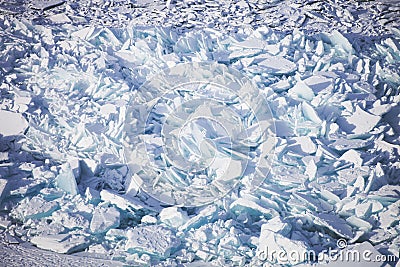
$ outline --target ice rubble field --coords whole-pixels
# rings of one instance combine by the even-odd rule
[[[129,265],[190,266],[255,266],[281,264],[294,265],[310,262],[305,257],[265,257],[268,251],[304,254],[310,251],[316,251],[320,263],[333,262],[327,250],[371,252],[374,260],[378,254],[399,256],[400,238],[399,85],[400,31],[394,28],[392,34],[362,49],[338,31],[309,35],[300,30],[283,33],[267,27],[243,28],[229,34],[211,28],[197,29],[180,34],[172,28],[127,26],[123,28],[95,26],[78,26],[70,24],[47,26],[25,20],[2,17],[0,21],[1,108],[0,113],[0,194],[1,208],[0,227],[5,240],[12,244],[29,241],[39,248],[60,253],[119,261]],[[173,84],[210,79],[235,90],[236,95],[230,95],[220,88],[172,90]],[[188,164],[205,160],[209,172],[193,178]],[[248,134],[241,140],[231,140],[234,147],[226,145],[226,128],[233,129],[229,137],[235,139],[238,132]],[[219,187],[207,187],[223,167],[225,174]],[[187,125],[191,114],[203,114],[207,111],[212,121],[193,120]],[[172,158],[182,140],[187,158]],[[177,136],[159,129],[163,127],[187,128]],[[203,105],[196,106],[199,89]],[[398,257],[385,262],[394,266]],[[202,137],[206,137],[214,143],[204,143]],[[383,262],[368,262],[379,267]],[[153,176],[138,176],[151,172]],[[146,129],[139,132],[138,124]],[[233,165],[224,165],[230,159]]]

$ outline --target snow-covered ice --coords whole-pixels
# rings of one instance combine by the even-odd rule
[[[60,254],[75,254],[81,266],[91,257],[91,266],[125,264],[135,266],[272,266],[283,261],[270,253],[297,253],[301,256],[285,261],[287,265],[315,263],[326,265],[344,264],[323,253],[336,248],[335,256],[370,251],[369,257],[385,256],[387,264],[394,266],[398,260],[399,242],[400,194],[399,87],[400,37],[397,1],[220,1],[79,1],[37,0],[28,2],[16,0],[0,3],[0,253],[4,264],[43,265],[53,260],[51,254],[29,247],[33,246],[59,254],[51,265],[77,265],[74,259]],[[324,259],[303,257],[312,250]],[[23,257],[30,252],[38,257]],[[368,265],[363,258],[359,264]],[[379,262],[367,262],[374,266]]]

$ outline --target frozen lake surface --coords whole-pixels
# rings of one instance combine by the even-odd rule
[[[400,248],[400,94],[400,1],[208,1],[200,0],[178,1],[114,1],[14,0],[0,3],[0,263],[6,266],[252,266],[286,264],[290,266],[312,262],[323,265],[344,264],[338,257],[358,251],[361,265],[397,265]]]

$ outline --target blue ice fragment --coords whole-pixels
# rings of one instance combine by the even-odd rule
[[[64,164],[60,173],[56,178],[55,180],[57,187],[61,189],[70,194],[74,195],[78,194],[78,189],[76,179],[74,174],[69,164]]]

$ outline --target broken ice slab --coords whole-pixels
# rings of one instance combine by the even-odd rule
[[[66,1],[62,0],[34,0],[33,2],[32,0],[30,5],[32,9],[45,10],[47,10],[58,6],[63,4]]]
[[[169,208],[165,208],[159,213],[160,221],[171,227],[177,228],[186,223],[189,219],[186,212],[177,207],[167,207]]]
[[[273,218],[272,218],[262,225],[262,229],[271,231],[275,233],[281,234],[283,236],[288,236],[291,231],[292,228],[290,224],[287,223],[282,221],[281,217],[277,216]]]
[[[381,187],[377,190],[375,191],[371,191],[369,195],[367,196],[371,199],[376,200],[380,202],[384,205],[389,205],[395,202],[400,199],[400,193],[399,186],[397,185],[388,185],[388,184]]]
[[[301,210],[313,210],[317,212],[328,212],[333,211],[334,207],[333,205],[322,199],[311,195],[300,193],[294,193],[292,196],[293,200],[294,199],[298,200],[294,202],[291,206],[292,200],[291,198],[288,203],[291,207],[295,207],[295,206]]]
[[[4,198],[8,195],[7,188],[8,180],[4,179],[0,179],[0,204],[1,204]]]
[[[82,250],[86,248],[90,245],[90,240],[86,237],[81,235],[69,234],[56,234],[58,235],[53,235],[37,236],[33,237],[30,241],[35,245],[40,248],[47,250],[54,251],[54,252],[67,254],[75,252]]]
[[[271,170],[273,175],[273,179],[278,183],[282,185],[288,186],[289,185],[301,184],[308,180],[308,176],[303,173],[302,170],[297,167],[286,165],[282,165],[278,166],[274,166]]]
[[[236,49],[234,48],[249,49],[258,49],[263,50],[266,44],[266,43],[257,38],[248,38],[250,39],[245,39],[244,41],[232,43],[230,47],[231,48]]]
[[[18,238],[14,236],[7,232],[6,233],[4,236],[4,241],[9,244],[18,244],[22,242],[21,239]]]
[[[391,228],[387,229],[377,228],[379,229],[375,229],[366,235],[368,241],[372,243],[373,245],[377,245],[378,244],[394,238],[399,235],[398,234],[395,228]]]
[[[99,234],[104,233],[113,228],[117,228],[119,226],[120,222],[120,212],[114,207],[99,206],[95,208],[90,224],[90,231],[95,234]]]
[[[61,14],[57,14],[49,16],[48,19],[52,22],[56,24],[58,24],[71,23],[71,19],[65,14],[63,13],[59,13]]]
[[[15,196],[25,196],[28,194],[41,190],[46,185],[46,181],[44,179],[40,178],[39,179],[33,178],[21,178],[18,180],[9,180],[9,194]]]
[[[250,215],[265,216],[269,218],[271,218],[278,215],[278,214],[274,209],[266,207],[264,207],[258,202],[260,202],[258,198],[251,199],[250,195],[248,195],[247,198],[240,198],[234,201],[230,206],[230,210],[235,213],[239,215],[240,214],[246,212]]]
[[[345,151],[351,149],[356,149],[363,148],[372,143],[368,140],[358,139],[354,139],[342,138],[334,141],[332,144],[328,145],[328,147],[331,147],[339,151]]]
[[[244,50],[236,50],[231,53],[228,58],[231,60],[234,60],[240,58],[252,57],[262,52],[261,51],[260,49],[246,49]]]
[[[302,136],[298,137],[288,138],[288,149],[298,154],[303,155],[312,154],[316,152],[317,148],[316,144],[314,143],[310,137],[306,136]]]
[[[28,126],[28,124],[26,120],[23,116],[22,114],[12,112],[4,110],[0,110],[0,135],[6,136],[10,136],[19,135],[23,134],[26,129]]]
[[[374,115],[365,111],[358,106],[356,106],[356,110],[352,115],[338,118],[337,122],[341,129],[345,131],[347,133],[362,134],[367,133],[373,129],[378,123],[382,117]]]
[[[200,227],[200,226],[216,219],[218,215],[218,207],[215,205],[208,205],[203,208],[198,214],[188,220],[186,223],[179,227],[179,231],[186,231],[192,228]]]
[[[125,195],[121,195],[113,191],[104,189],[100,193],[101,200],[105,202],[109,202],[119,208],[123,210],[127,210],[134,209],[138,210],[141,209],[147,209],[153,211],[159,211],[160,209],[161,208],[157,207],[150,206],[141,201],[137,198],[132,197]]]
[[[80,161],[80,168],[82,176],[90,177],[95,175],[97,174],[99,169],[99,165],[96,161],[89,158],[86,158]]]
[[[288,264],[295,265],[303,262],[307,260],[307,249],[308,247],[304,241],[300,240],[293,240],[282,235],[274,232],[270,230],[268,224],[263,224],[261,228],[261,234],[260,232],[259,242],[256,253],[260,260],[271,262],[269,263]],[[289,255],[294,252],[296,252],[296,257],[277,257],[277,253],[278,254],[286,253],[283,255]]]
[[[310,101],[314,98],[315,95],[313,91],[307,84],[302,81],[298,81],[288,92],[290,96],[292,96],[296,99],[301,99],[305,100]]]
[[[309,213],[313,218],[315,224],[320,226],[325,227],[334,233],[341,237],[347,238],[351,239],[354,235],[351,228],[346,221],[335,214],[329,213],[324,214],[324,213],[319,214],[315,213]]]
[[[399,200],[394,203],[388,206],[385,210],[378,213],[380,226],[382,228],[389,228],[399,224],[400,218],[400,200]]]
[[[20,203],[13,211],[17,216],[20,219],[25,221],[29,219],[37,219],[49,216],[56,210],[59,208],[59,204],[54,201],[47,201],[40,197],[34,196],[32,199],[26,198],[22,201]]]
[[[306,84],[306,85],[312,89],[315,94],[319,94],[318,93],[323,91],[328,93],[334,89],[334,84],[333,79],[325,77],[321,75],[314,75],[310,77],[309,77],[302,81]]]
[[[346,219],[347,222],[354,227],[358,228],[360,230],[365,232],[369,232],[372,228],[372,224],[367,221],[359,218],[353,215]]]
[[[153,217],[155,216],[148,215],[146,215],[141,218],[141,223],[144,224],[156,224],[157,222],[157,218]]]
[[[336,49],[338,51],[345,55],[352,54],[354,53],[354,49],[352,45],[346,37],[342,35],[339,31],[335,30],[332,33],[328,34],[322,34],[321,36],[323,41],[327,43],[331,43]]]
[[[341,183],[347,185],[351,185],[355,182],[358,177],[366,178],[369,176],[370,170],[367,166],[363,166],[361,167],[347,168],[340,170],[337,171],[338,175],[339,175],[338,180]]]
[[[96,205],[101,201],[100,192],[90,187],[87,187],[85,191],[85,200],[87,203],[91,203]]]
[[[366,202],[356,205],[355,210],[355,215],[360,218],[367,218],[372,214],[372,210],[373,204],[371,201],[366,201]]]
[[[135,173],[136,174],[130,175],[129,175],[125,181],[124,186],[125,184],[125,194],[128,196],[133,197],[137,195],[140,190],[140,186],[141,186],[143,182],[141,178]]]
[[[128,230],[126,234],[128,240],[125,246],[125,250],[131,253],[146,253],[154,255],[161,258],[165,258],[169,257],[180,244],[180,239],[177,238],[175,233],[169,229],[159,225],[149,225],[145,226],[138,226],[133,229]]]
[[[52,214],[52,218],[54,223],[57,223],[68,229],[87,229],[89,226],[89,220],[83,215],[77,212],[73,212],[67,211],[57,210]]]
[[[280,80],[277,82],[269,86],[276,92],[281,92],[287,90],[291,87],[291,84],[288,79],[284,79],[286,80]]]
[[[356,150],[351,149],[347,151],[338,159],[348,162],[353,163],[355,167],[361,167],[363,163],[363,158],[361,157],[362,153]]]
[[[309,120],[319,125],[321,124],[323,125],[324,123],[320,118],[318,114],[314,108],[309,104],[307,102],[303,101],[301,105],[302,109],[303,116]]]
[[[8,217],[0,217],[0,229],[7,229],[11,224],[11,222]]]
[[[297,67],[295,63],[283,57],[279,56],[262,55],[262,56],[257,57],[257,60],[263,60],[258,63],[258,67],[259,66],[268,73],[277,75],[286,74],[292,73],[297,70]]]

